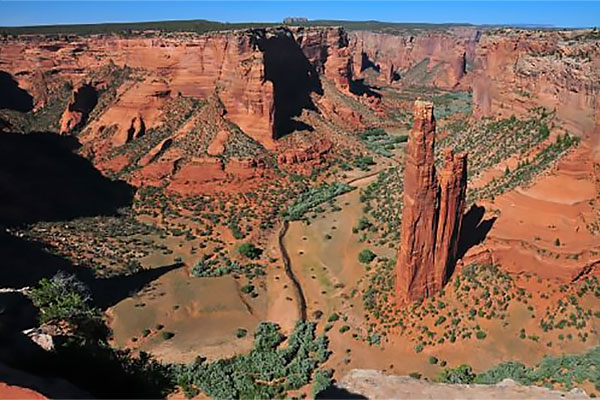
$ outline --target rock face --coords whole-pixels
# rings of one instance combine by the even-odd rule
[[[97,91],[92,85],[84,84],[73,92],[67,108],[61,116],[60,125],[60,134],[69,134],[84,123],[92,109],[96,106],[98,98]]]
[[[399,304],[404,304],[428,296],[441,289],[446,282],[456,259],[459,235],[465,203],[467,154],[454,155],[451,149],[445,151],[445,163],[438,177],[435,168],[435,122],[432,103],[418,100],[414,104],[414,124],[409,136],[406,154],[404,178],[404,204],[402,222],[401,241],[397,264],[396,292]]]
[[[584,134],[593,132],[600,119],[600,44],[597,39],[598,35],[591,30],[573,31],[527,31],[516,29],[505,29],[500,31],[486,32],[482,37],[475,55],[473,77],[473,111],[476,116],[497,116],[508,117],[522,114],[532,107],[541,106],[551,110],[556,110],[557,115],[571,133]]]
[[[69,105],[61,119],[61,133],[68,134],[83,124],[96,102],[90,103],[89,90],[97,83],[90,84],[90,76],[108,64],[145,71],[138,83],[125,85],[118,90],[116,102],[91,125],[97,136],[102,136],[103,127],[118,125],[115,131],[116,139],[108,138],[108,142],[117,145],[125,144],[132,119],[138,116],[143,119],[148,130],[160,125],[158,110],[170,99],[178,95],[206,100],[216,92],[226,111],[226,118],[267,148],[275,148],[275,140],[289,132],[291,119],[299,115],[303,109],[314,109],[310,93],[322,94],[321,79],[329,79],[341,90],[347,90],[352,76],[352,65],[347,33],[340,27],[280,27],[237,30],[200,34],[175,34],[167,36],[139,37],[126,38],[112,35],[94,35],[71,40],[49,39],[41,36],[26,40],[5,41],[1,43],[0,61],[23,89],[32,94],[36,109],[44,106],[50,93],[57,90],[53,77],[58,76],[72,83],[75,88]]]
[[[455,28],[454,30],[425,32],[415,35],[413,31],[402,34],[392,34],[361,31],[352,34],[350,46],[353,50],[353,72],[358,75],[368,68],[373,68],[380,72],[379,79],[388,84],[398,79],[409,84],[425,84],[443,88],[451,88],[456,87],[467,73],[466,66],[472,61],[479,36],[479,30],[472,28]]]
[[[314,167],[323,165],[326,154],[332,149],[332,143],[326,139],[322,139],[307,147],[285,151],[279,154],[277,160],[278,164],[284,168],[293,170],[304,175],[310,175],[312,172]]]
[[[555,399],[590,399],[581,389],[574,389],[569,392],[561,392],[543,387],[529,386],[523,386],[510,379],[506,379],[494,385],[468,384],[452,384],[434,383],[405,376],[386,375],[380,371],[353,369],[335,385],[344,389],[355,396],[359,395],[374,399],[410,399],[414,398],[433,399]],[[345,396],[350,398],[350,394]]]

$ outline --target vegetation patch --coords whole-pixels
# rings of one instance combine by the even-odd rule
[[[462,365],[456,368],[444,370],[438,380],[446,383],[461,383],[496,384],[507,378],[524,385],[546,386],[550,388],[571,390],[577,384],[591,383],[595,386],[596,390],[600,390],[600,346],[592,349],[586,353],[556,356],[546,356],[534,367],[529,367],[519,362],[510,361],[501,363],[479,374],[475,374],[469,365]]]
[[[387,157],[393,157],[393,152],[401,143],[405,143],[408,139],[408,135],[390,136],[383,128],[371,128],[362,132],[359,136],[367,148],[377,154]]]
[[[284,212],[284,217],[289,220],[298,220],[303,219],[306,213],[319,205],[328,201],[342,194],[346,193],[355,189],[353,186],[340,182],[334,182],[332,183],[323,183],[319,186],[310,188],[306,191],[302,193],[297,197],[295,202]]]
[[[314,379],[315,385],[312,391],[319,392],[331,383],[331,373],[318,368],[329,358],[328,341],[326,336],[315,336],[315,323],[299,321],[287,342],[287,346],[281,346],[284,339],[277,324],[264,322],[257,327],[254,336],[254,346],[250,353],[208,363],[204,359],[200,358],[190,365],[178,365],[173,367],[173,373],[177,383],[188,397],[192,397],[202,392],[213,398],[274,398],[284,396],[290,390],[300,389]]]

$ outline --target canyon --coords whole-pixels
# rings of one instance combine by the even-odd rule
[[[297,24],[262,26],[258,24],[198,32],[155,29],[79,34],[6,33],[0,37],[0,180],[2,190],[0,245],[10,267],[2,270],[3,285],[22,290],[65,270],[86,284],[110,335],[103,339],[111,349],[145,355],[192,375],[228,364],[228,357],[262,354],[251,336],[271,320],[292,344],[290,354],[311,356],[309,380],[329,369],[344,389],[371,395],[381,389],[465,390],[474,393],[527,393],[554,398],[558,393],[503,386],[446,387],[392,376],[409,374],[435,380],[467,363],[478,373],[513,360],[530,367],[564,354],[583,354],[599,344],[600,244],[600,37],[595,29],[570,30],[446,25],[405,25]],[[62,393],[85,391],[101,397],[125,397],[143,387],[147,396],[159,395],[147,381],[131,386],[112,363],[119,393],[83,378],[53,355],[32,352],[18,358],[10,345],[1,347],[0,364],[32,374],[55,374],[75,385]],[[22,331],[38,326],[26,320],[25,305],[12,300],[0,319],[0,336],[23,346]],[[265,381],[252,377],[247,384],[281,395],[308,395],[307,386],[295,387],[287,376]],[[598,381],[562,376],[528,382],[564,391],[574,385],[596,395]],[[198,391],[211,396],[216,380],[190,383],[182,379],[167,390],[177,396]],[[7,381],[0,392],[59,397],[41,384],[20,393],[21,381]],[[384,384],[385,389],[355,383],[366,376]],[[294,354],[298,331],[307,348]],[[225,372],[218,383],[235,387]],[[45,361],[30,371],[26,361]]]

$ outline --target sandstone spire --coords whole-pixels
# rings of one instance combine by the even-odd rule
[[[445,152],[444,166],[437,177],[435,167],[435,119],[433,113],[433,103],[417,100],[414,105],[414,123],[409,135],[405,161],[404,184],[404,202],[400,248],[398,254],[396,288],[397,298],[400,303],[405,303],[428,296],[441,289],[447,281],[449,273],[456,260],[459,235],[465,203],[466,183],[466,154],[456,155],[448,148]]]

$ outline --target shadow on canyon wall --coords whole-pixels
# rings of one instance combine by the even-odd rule
[[[379,99],[383,96],[379,92],[375,92],[380,88],[368,85],[363,78],[359,79],[351,80],[350,85],[350,92],[355,95],[360,96],[366,95],[368,97],[374,97]]]
[[[457,258],[458,259],[462,258],[469,249],[483,242],[496,221],[497,217],[493,217],[485,220],[483,220],[486,211],[484,206],[472,205],[463,218],[458,249]]]
[[[0,224],[15,225],[40,221],[62,221],[79,217],[103,215],[114,215],[119,208],[131,205],[135,189],[123,181],[113,181],[105,177],[87,160],[73,152],[80,146],[76,138],[68,136],[61,136],[51,133],[33,133],[24,135],[15,133],[3,133],[0,137]]]
[[[67,259],[52,253],[45,244],[20,237],[10,232],[11,228],[40,221],[66,221],[80,217],[117,214],[120,208],[130,206],[135,192],[133,187],[124,182],[110,180],[98,172],[88,160],[74,153],[79,144],[75,138],[48,133],[34,133],[28,134],[0,133],[0,250],[3,262],[0,268],[0,288],[18,288],[36,285],[41,278],[50,278],[60,271],[74,275],[89,287],[96,306],[104,310],[137,291],[163,274],[181,266],[177,264],[141,271],[132,275],[102,279],[96,278],[92,269],[75,265]],[[123,369],[122,358],[114,351],[100,347],[68,353],[47,353],[32,342],[22,331],[37,326],[37,311],[28,298],[18,293],[0,293],[0,371],[6,370],[5,382],[33,388],[50,397],[90,397],[86,392],[102,397],[156,397],[155,387],[147,390],[132,381],[138,382],[131,372]],[[72,385],[61,378],[66,378],[78,387]],[[112,384],[102,383],[107,378]]]
[[[296,130],[306,130],[310,131],[314,130],[310,125],[293,119],[301,115],[303,109],[317,110],[310,96],[314,92],[323,95],[323,89],[317,72],[305,55],[291,32],[283,29],[279,34],[266,38],[263,33],[257,31],[259,38],[257,42],[258,47],[264,54],[265,71],[266,79],[273,83],[275,108],[274,123],[274,138],[280,138]]]
[[[82,126],[86,123],[89,113],[94,109],[97,104],[98,100],[98,92],[93,86],[88,84],[83,84],[78,90],[74,92],[73,97],[73,102],[68,106],[69,111],[75,111],[81,113],[82,117],[81,121],[79,122],[78,126]]]
[[[4,132],[0,137],[0,226],[7,228],[42,221],[66,221],[77,218],[105,215],[117,215],[117,209],[131,206],[135,189],[124,181],[114,181],[105,177],[86,159],[73,152],[79,146],[76,138],[48,133],[17,134]],[[92,270],[72,264],[67,260],[48,251],[46,245],[14,236],[2,229],[0,233],[0,249],[3,255],[3,264],[0,268],[0,287],[16,287],[35,285],[42,277],[51,277],[59,271],[75,274],[78,278],[88,285],[98,306],[104,309],[127,297],[133,291],[139,290],[146,284],[179,265],[172,265],[150,270],[143,270],[133,275],[103,279],[96,279]]]
[[[362,72],[366,70],[367,69],[372,69],[376,72],[379,73],[381,69],[379,65],[372,61],[369,57],[365,52],[361,52],[361,63],[360,72]]]
[[[33,97],[25,90],[19,87],[18,82],[14,79],[12,75],[4,71],[0,71],[0,109],[9,109],[22,112],[27,112],[33,110]]]

